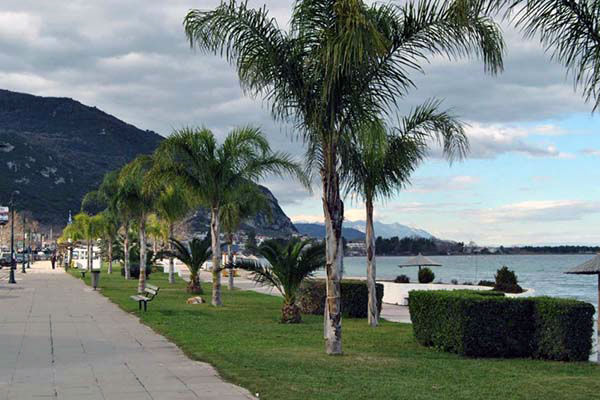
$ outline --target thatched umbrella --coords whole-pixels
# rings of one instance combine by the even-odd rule
[[[600,314],[597,312],[600,308],[600,254],[597,254],[596,256],[589,260],[565,272],[567,274],[598,275],[598,305],[596,309],[597,313],[597,324],[598,336],[600,339]],[[600,357],[600,351],[599,353],[599,359]]]
[[[424,256],[420,253],[415,257],[413,257],[409,259],[406,263],[398,265],[398,267],[402,268],[403,267],[418,267],[420,272],[421,267],[426,266],[442,266],[441,264],[437,263],[430,259]]]

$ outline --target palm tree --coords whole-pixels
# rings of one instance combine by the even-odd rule
[[[261,97],[270,104],[274,118],[294,123],[307,146],[307,164],[310,170],[317,171],[321,178],[326,235],[327,263],[326,351],[330,354],[342,354],[341,308],[340,285],[343,258],[342,225],[344,215],[339,166],[345,162],[339,149],[364,123],[390,113],[414,85],[409,73],[421,70],[420,64],[440,55],[452,58],[475,55],[483,59],[486,71],[496,73],[502,69],[503,42],[499,28],[485,13],[484,0],[413,0],[398,4],[374,4],[369,6],[360,0],[303,0],[295,2],[289,32],[281,30],[266,8],[249,9],[246,2],[230,0],[210,11],[192,10],[185,16],[184,27],[191,45],[209,53],[222,54],[236,67],[242,88],[248,94]]]
[[[600,59],[598,55],[600,51],[600,33],[598,29],[600,22],[600,3],[596,1],[584,0],[576,1],[554,0],[499,0],[490,2],[500,9],[507,5],[507,16],[519,27],[528,39],[538,35],[542,44],[551,54],[552,58],[565,66],[568,72],[572,74],[576,87],[582,87],[585,101],[594,101],[594,112],[600,104]]]
[[[138,289],[140,293],[144,291],[146,278],[147,252],[146,243],[147,239],[146,228],[147,218],[154,210],[154,206],[160,193],[154,186],[150,184],[149,173],[153,164],[153,160],[151,156],[144,155],[138,157],[128,164],[120,171],[119,178],[119,182],[122,188],[121,205],[134,219],[138,226],[139,240],[140,266]],[[126,231],[126,239],[128,234]]]
[[[79,231],[80,236],[86,241],[87,257],[87,270],[91,271],[92,267],[93,253],[93,241],[99,237],[102,227],[102,223],[101,219],[98,215],[92,216],[82,212],[75,215],[72,229]]]
[[[156,202],[155,209],[160,219],[166,222],[167,226],[166,239],[170,244],[169,240],[174,237],[174,230],[175,224],[187,215],[191,209],[191,201],[188,194],[181,187],[170,184],[161,193]],[[174,260],[172,256],[169,259],[169,283],[174,283]],[[170,250],[173,250],[172,245]]]
[[[187,189],[192,197],[209,208],[211,217],[210,230],[212,241],[212,276],[213,286],[211,303],[215,306],[222,306],[220,277],[221,271],[221,255],[220,242],[221,224],[220,220],[221,209],[230,193],[243,185],[256,181],[270,173],[277,174],[290,173],[302,176],[300,169],[287,154],[272,151],[262,132],[254,128],[246,127],[232,130],[220,146],[209,129],[183,129],[174,133],[161,143],[155,154],[156,166],[155,174],[164,181],[174,182]]]
[[[297,293],[304,280],[312,276],[314,272],[325,266],[325,243],[316,243],[310,240],[301,241],[300,239],[295,238],[284,244],[277,240],[264,241],[257,249],[258,255],[266,259],[269,265],[249,260],[241,260],[236,262],[235,267],[250,271],[256,283],[270,285],[277,289],[284,298],[281,319],[282,323],[297,323],[301,322],[300,308],[297,304]]]
[[[118,235],[119,225],[118,215],[114,214],[110,208],[105,209],[105,210],[98,214],[99,236],[104,239],[107,245],[107,251],[108,267],[107,271],[110,275],[112,273],[113,261],[113,243],[117,236]]]
[[[365,124],[345,153],[347,161],[343,167],[343,179],[347,193],[353,193],[364,200],[366,212],[366,224],[365,235],[367,259],[368,313],[368,321],[371,326],[376,327],[379,319],[376,294],[376,253],[373,220],[374,200],[390,198],[396,191],[409,183],[410,176],[424,157],[430,139],[436,139],[443,144],[444,150],[448,157],[462,157],[468,149],[468,142],[460,122],[447,112],[438,111],[439,102],[428,102],[414,110],[411,114],[400,121],[399,126],[390,133],[383,121]]]
[[[198,271],[201,267],[211,256],[211,242],[208,240],[201,240],[198,238],[194,238],[189,242],[189,246],[174,238],[170,239],[172,249],[166,253],[171,257],[174,257],[178,259],[187,266],[190,271],[190,281],[188,285],[188,292],[201,294],[203,293]]]
[[[73,248],[79,241],[84,240],[84,237],[80,226],[74,223],[71,223],[64,228],[60,236],[57,241],[59,243],[68,243],[67,247],[68,249],[68,259],[69,265],[73,258]]]
[[[119,196],[120,187],[118,177],[120,171],[111,171],[106,174],[97,190],[87,193],[82,202],[81,211],[88,212],[95,210],[102,210],[103,218],[103,231],[108,247],[108,274],[112,273],[113,261],[113,243],[117,236],[121,224],[120,217],[123,217],[124,211],[120,209]],[[125,270],[128,272],[128,263]]]
[[[227,264],[231,266],[233,261],[232,252],[233,236],[239,229],[242,222],[247,219],[261,212],[266,212],[270,218],[270,208],[266,198],[257,185],[252,184],[243,185],[235,191],[230,192],[221,209],[221,215],[220,217],[226,237],[228,249],[227,252]],[[233,290],[234,286],[234,277],[233,268],[229,268],[228,283],[229,290]]]

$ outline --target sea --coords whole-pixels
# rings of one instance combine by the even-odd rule
[[[591,303],[597,306],[598,288],[598,280],[596,275],[575,275],[565,274],[566,271],[594,257],[594,254],[577,254],[573,255],[475,255],[453,256],[427,256],[443,266],[431,268],[435,275],[434,282],[450,283],[455,279],[461,284],[468,282],[476,285],[480,280],[494,280],[494,275],[499,268],[506,266],[516,273],[519,284],[524,288],[534,289],[532,294],[539,296],[548,296],[577,299]],[[411,257],[384,257],[380,256],[376,258],[377,266],[377,279],[387,280],[392,279],[401,274],[407,275],[412,282],[418,282],[417,275],[418,267],[397,267],[405,262]],[[366,257],[344,257],[344,276],[351,277],[360,277],[366,275]],[[320,275],[325,274],[321,270]]]

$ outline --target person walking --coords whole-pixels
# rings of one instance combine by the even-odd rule
[[[52,269],[54,270],[55,268],[56,263],[57,259],[56,253],[54,252],[53,251],[51,258],[50,257]]]

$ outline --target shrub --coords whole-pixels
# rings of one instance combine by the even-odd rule
[[[518,285],[517,278],[516,274],[505,266],[501,267],[503,268],[498,269],[495,278],[494,290],[501,291],[508,293],[522,293],[523,289]]]
[[[465,281],[464,283],[463,281],[463,285],[472,286],[473,284],[473,283],[469,281]]]
[[[456,285],[458,285],[458,280],[456,279],[452,279],[451,282],[451,284]]]
[[[493,281],[484,280],[480,280],[478,284],[478,286],[486,286],[493,287],[495,286],[495,282]]]
[[[394,281],[396,283],[410,283],[410,279],[408,276],[404,275],[400,275],[396,277]]]
[[[435,277],[435,275],[432,270],[426,267],[421,269],[420,269],[418,273],[418,277],[419,283],[430,283],[434,281]]]
[[[588,359],[592,345],[594,307],[590,304],[575,300],[544,297],[532,298],[534,305],[534,317],[535,332],[533,356],[537,358],[564,361],[583,361]]]
[[[345,317],[354,318],[366,318],[368,314],[368,291],[366,282],[362,281],[349,281],[341,281],[341,294],[342,312]],[[323,315],[326,297],[326,291],[325,282],[321,281],[309,281],[304,283],[300,290],[299,301],[301,312],[306,314]],[[377,307],[380,314],[383,295],[383,284],[376,284]]]
[[[491,291],[456,290],[458,291],[412,291],[409,295],[409,306],[415,337],[420,344],[463,355],[478,357],[531,357],[545,359],[571,361],[587,359],[591,350],[591,339],[594,309],[591,304],[570,300],[547,298],[532,298],[518,299],[505,297],[503,293]]]
[[[133,278],[139,279],[140,270],[139,265],[140,264],[130,264],[130,277]],[[152,272],[152,266],[147,264],[146,269],[146,277],[149,278]],[[121,275],[125,277],[125,269],[123,266],[121,269]]]

